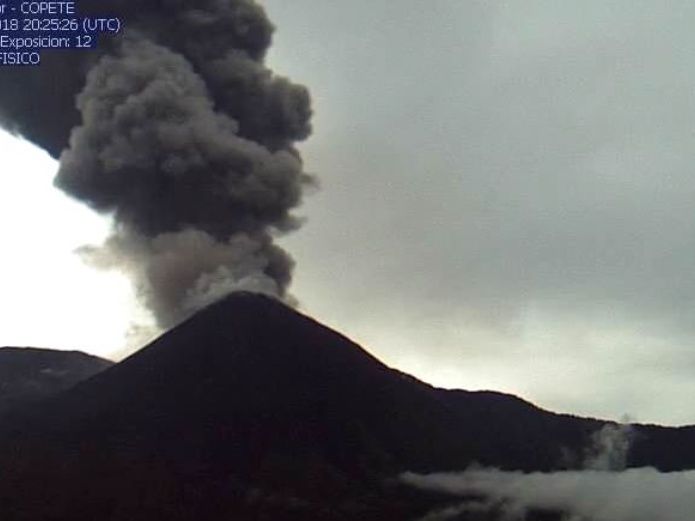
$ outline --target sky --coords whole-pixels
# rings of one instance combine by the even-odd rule
[[[695,390],[694,322],[695,180],[690,168],[695,158],[695,38],[689,25],[695,11],[691,2],[490,0],[355,0],[351,2],[264,0],[263,4],[278,28],[269,60],[274,70],[310,87],[315,111],[313,136],[301,147],[307,169],[320,179],[321,188],[310,195],[299,213],[307,219],[304,228],[280,241],[298,261],[292,290],[304,311],[353,338],[386,363],[439,386],[510,391],[550,410],[608,418],[672,424],[695,423],[695,409],[686,402]],[[100,242],[108,231],[108,221],[65,197],[50,184],[57,166],[44,152],[5,136],[0,142],[5,157],[0,204],[3,255],[0,345],[31,345],[88,351],[115,359],[139,343],[130,323],[143,321],[124,276],[92,270],[74,251],[82,245]],[[42,211],[25,207],[30,191]]]
[[[52,179],[58,164],[51,157],[27,142],[15,138],[4,132],[0,135],[0,147],[4,160],[3,172],[0,176],[0,236],[3,244],[0,283],[2,294],[0,301],[0,345],[46,347],[64,349],[80,349],[104,356],[120,353],[128,343],[131,320],[140,319],[141,312],[134,304],[133,293],[126,279],[117,273],[98,271],[88,266],[76,252],[82,245],[101,242],[109,229],[109,221],[69,198],[53,187]]]

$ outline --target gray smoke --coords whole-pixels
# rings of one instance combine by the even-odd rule
[[[591,445],[585,450],[584,468],[589,470],[606,471],[620,471],[626,469],[629,450],[635,434],[632,425],[625,423],[606,423],[603,427],[592,434],[591,439]]]
[[[273,242],[276,235],[298,228],[299,220],[290,212],[301,203],[302,191],[311,181],[293,144],[310,135],[310,100],[307,90],[273,74],[263,63],[274,30],[261,7],[252,0],[155,1],[82,1],[81,12],[113,13],[125,18],[125,33],[102,43],[99,52],[45,54],[39,68],[0,71],[0,120],[6,128],[23,135],[61,159],[55,185],[99,211],[115,217],[114,235],[101,247],[88,249],[90,259],[101,266],[123,269],[131,276],[139,294],[162,327],[169,327],[199,307],[235,289],[250,289],[286,298],[293,265],[290,256]]]

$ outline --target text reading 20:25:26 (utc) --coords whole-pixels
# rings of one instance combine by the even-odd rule
[[[84,18],[82,19],[72,18],[0,18],[0,31],[43,32],[78,32],[76,31],[118,34],[121,29],[121,21],[117,18]]]

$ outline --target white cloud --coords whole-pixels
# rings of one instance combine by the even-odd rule
[[[491,469],[471,470],[461,473],[423,475],[407,474],[402,477],[405,482],[416,487],[447,492],[455,495],[482,494],[488,499],[482,503],[463,503],[453,510],[430,514],[428,520],[454,519],[457,512],[472,508],[501,511],[507,514],[506,521],[522,521],[524,513],[529,509],[544,509],[561,511],[568,514],[567,521],[691,521],[695,504],[692,492],[695,486],[695,471],[668,473],[661,473],[651,468],[640,468],[617,472],[595,471],[574,471],[550,473],[535,473],[507,472]]]

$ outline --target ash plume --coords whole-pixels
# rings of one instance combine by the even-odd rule
[[[252,0],[154,1],[84,1],[79,4],[83,14],[112,12],[124,18],[126,28],[122,34],[102,42],[99,51],[80,53],[45,53],[41,67],[0,71],[0,124],[33,141],[61,160],[55,185],[98,211],[114,216],[114,235],[100,248],[88,248],[88,256],[98,265],[125,270],[132,278],[140,297],[153,313],[160,327],[169,327],[197,308],[235,289],[251,289],[286,298],[294,262],[273,240],[277,235],[296,229],[300,223],[291,211],[300,204],[304,188],[312,182],[294,145],[310,135],[310,100],[308,90],[272,73],[263,62],[274,31],[261,6]]]

